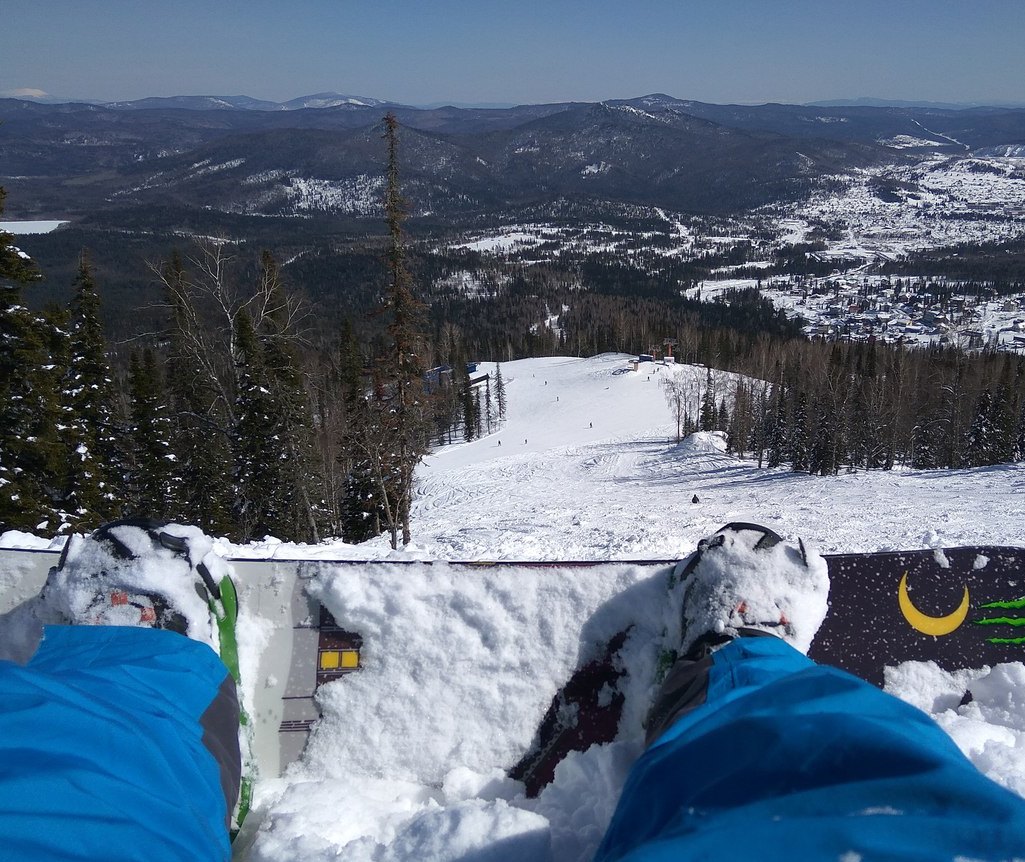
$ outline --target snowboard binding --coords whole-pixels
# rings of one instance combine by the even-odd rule
[[[694,555],[677,565],[670,582],[671,603],[678,620],[678,645],[674,653],[698,660],[737,637],[774,635],[805,651],[825,614],[828,580],[821,558],[811,556],[802,540],[790,544],[770,528],[746,522],[732,522],[700,541]],[[672,640],[673,626],[667,625],[667,640]]]

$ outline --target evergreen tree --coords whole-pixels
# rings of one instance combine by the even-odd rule
[[[388,279],[386,308],[390,317],[388,328],[389,348],[385,363],[390,378],[383,392],[390,406],[386,416],[391,439],[387,464],[378,464],[380,471],[387,467],[386,496],[394,501],[394,506],[387,506],[392,548],[398,547],[400,532],[402,544],[408,544],[411,538],[409,518],[412,499],[414,470],[428,450],[432,422],[431,407],[424,386],[426,344],[422,330],[423,305],[414,296],[412,277],[406,259],[406,245],[402,227],[407,207],[400,191],[398,164],[398,122],[392,113],[385,117],[385,139],[388,151],[385,203],[389,240],[386,264]]]
[[[837,472],[834,441],[837,432],[835,416],[824,402],[820,402],[817,408],[817,419],[814,438],[809,451],[808,471],[813,474],[825,475],[831,475]]]
[[[70,356],[62,399],[69,450],[69,466],[65,491],[65,504],[71,516],[72,525],[78,530],[92,529],[117,516],[124,497],[123,483],[125,459],[120,447],[119,421],[115,413],[114,387],[106,355],[106,345],[100,317],[100,302],[87,252],[82,252],[71,308]]]
[[[362,396],[363,384],[363,372],[364,364],[359,343],[353,330],[352,322],[347,316],[342,323],[339,341],[339,376],[343,396],[346,402],[353,403]]]
[[[495,372],[495,395],[497,404],[498,418],[501,421],[505,419],[507,407],[507,398],[503,379],[500,364],[496,363]]]
[[[484,406],[484,412],[487,434],[491,434],[493,425],[493,405],[490,381],[490,377],[487,377],[485,383]]]
[[[764,464],[768,442],[769,420],[769,384],[763,384],[756,396],[753,385],[748,391],[751,402],[750,423],[747,444],[760,469]]]
[[[728,451],[736,453],[740,458],[744,456],[752,442],[752,433],[755,422],[754,410],[751,392],[743,382],[738,380],[735,388],[733,410],[729,420],[727,442]]]
[[[809,435],[807,425],[807,396],[804,391],[799,391],[796,395],[793,407],[791,426],[791,431],[789,437],[789,459],[794,471],[807,471],[809,466]]]
[[[63,358],[66,329],[58,313],[43,317],[30,313],[22,304],[21,288],[39,278],[35,266],[15,248],[11,234],[0,231],[0,532],[11,529],[55,531],[67,520],[61,504],[65,455],[61,433],[61,417],[58,400],[59,379],[63,372]],[[0,186],[0,216],[3,211],[5,192]]]
[[[706,385],[702,398],[700,414],[700,431],[710,431],[715,430],[718,426],[718,417],[716,409],[715,396],[715,390],[710,368],[708,367],[706,375]]]
[[[274,257],[264,250],[261,260],[262,295],[268,298],[259,340],[261,351],[260,364],[266,373],[264,381],[270,392],[266,400],[272,413],[272,426],[278,451],[270,454],[277,465],[278,486],[276,490],[277,517],[274,526],[278,533],[301,541],[318,542],[327,517],[327,504],[322,498],[323,479],[316,467],[311,424],[313,416],[296,347],[296,336],[290,331],[289,306]]]
[[[716,430],[727,432],[730,424],[730,412],[724,395],[720,400],[719,406],[716,412],[716,419],[715,426]]]
[[[994,431],[993,463],[1004,463],[1012,460],[1015,447],[1015,435],[1017,414],[1014,382],[1012,376],[1011,357],[1006,355],[999,383],[995,391],[991,411],[991,419]]]
[[[771,468],[780,466],[789,454],[791,448],[790,443],[787,406],[788,402],[788,394],[781,383],[774,388],[770,405],[770,425],[767,434],[768,439],[767,466]]]
[[[130,359],[129,383],[131,400],[131,422],[129,428],[131,451],[128,487],[131,509],[135,514],[162,519],[171,518],[171,501],[177,496],[173,470],[175,458],[171,443],[171,419],[159,368],[153,350],[146,347],[141,363],[137,354],[133,352]]]
[[[994,406],[992,393],[987,386],[982,392],[978,400],[974,417],[967,435],[964,452],[967,466],[974,467],[998,463],[999,441],[998,427],[994,421]]]
[[[347,542],[355,544],[367,541],[381,534],[382,530],[382,512],[370,464],[364,459],[353,463],[346,477],[340,509],[340,524],[342,538]]]
[[[1017,462],[1025,461],[1025,397],[1020,398],[1020,407],[1018,413],[1017,428],[1015,440],[1015,449],[1013,455],[1013,460]]]
[[[244,311],[237,316],[235,337],[238,390],[235,408],[236,422],[233,435],[233,447],[236,492],[234,514],[244,539],[260,538],[267,535],[283,535],[281,506],[279,469],[283,453],[279,444],[280,425],[260,347],[248,313]]]

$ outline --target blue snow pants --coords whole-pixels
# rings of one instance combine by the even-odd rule
[[[777,638],[738,638],[712,655],[705,702],[676,719],[635,762],[595,862],[778,860],[828,860],[832,862],[883,860],[1025,860],[1025,800],[984,777],[927,714],[842,671],[816,664]]]
[[[227,798],[238,788],[237,702],[231,677],[213,649],[178,634],[154,629],[93,626],[47,626],[37,652],[26,666],[0,660],[0,858],[6,862],[142,860],[149,862],[196,862],[230,859]]]

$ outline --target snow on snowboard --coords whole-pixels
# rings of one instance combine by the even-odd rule
[[[1025,549],[1009,547],[970,547],[856,554],[824,555],[830,575],[829,611],[808,654],[817,661],[839,667],[878,685],[883,684],[884,668],[906,661],[933,661],[946,671],[1025,660]],[[555,696],[537,730],[534,743],[508,773],[524,783],[532,796],[552,780],[556,765],[570,752],[615,739],[624,705],[625,668],[616,658],[629,633],[628,627],[609,639],[573,672]],[[299,756],[318,713],[314,695],[319,686],[361,669],[363,636],[336,619],[302,590],[302,572],[293,598],[308,609],[294,614],[297,620],[280,725],[280,760],[282,767]],[[542,570],[544,578],[587,578],[589,569],[633,566],[668,579],[676,561],[467,563],[333,561],[299,564],[310,571],[329,564],[341,579],[354,568],[371,575],[379,566],[445,567],[469,578],[514,569]]]

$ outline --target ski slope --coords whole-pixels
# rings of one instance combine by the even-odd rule
[[[335,616],[366,636],[364,671],[320,688],[322,716],[303,758],[284,777],[259,780],[253,810],[235,857],[256,862],[351,860],[373,862],[465,860],[567,862],[590,859],[614,807],[622,781],[640,749],[641,722],[650,694],[649,678],[663,625],[664,581],[637,567],[599,567],[577,581],[545,579],[542,570],[512,567],[466,579],[446,567],[380,567],[369,573],[321,567],[310,588]],[[979,544],[1023,545],[1025,465],[960,471],[870,471],[824,478],[765,468],[727,454],[720,434],[697,434],[677,445],[659,382],[666,374],[686,374],[703,382],[705,369],[643,365],[631,372],[623,354],[583,358],[548,358],[502,363],[509,411],[506,423],[481,440],[449,446],[427,457],[419,472],[411,545],[396,553],[383,537],[357,547],[331,541],[311,548],[269,540],[242,547],[220,540],[218,550],[229,556],[293,559],[617,560],[683,557],[699,539],[734,519],[760,522],[789,537],[802,536],[822,553]],[[890,689],[933,715],[975,763],[994,779],[1025,796],[1025,666],[1019,663],[949,675],[928,664],[906,664],[887,675]],[[626,621],[635,624],[625,659],[632,672],[618,741],[567,759],[550,788],[534,801],[503,774],[524,749],[552,696],[578,661]],[[271,619],[256,619],[240,639],[251,688],[272,684],[255,670]],[[23,535],[6,535],[0,545],[41,543]],[[969,687],[974,700],[958,705]]]
[[[762,467],[726,454],[717,435],[699,435],[678,445],[673,442],[674,425],[658,382],[667,374],[688,374],[703,383],[704,369],[642,364],[638,372],[628,371],[625,355],[606,355],[587,359],[545,358],[502,364],[509,400],[509,419],[501,429],[481,440],[446,448],[429,457],[421,469],[414,511],[412,555],[452,559],[625,559],[677,557],[691,552],[698,540],[730,520],[755,520],[785,535],[809,537],[823,553],[858,552],[968,544],[1022,544],[1025,539],[1025,469],[1021,464],[964,471],[866,471],[823,478]]]

